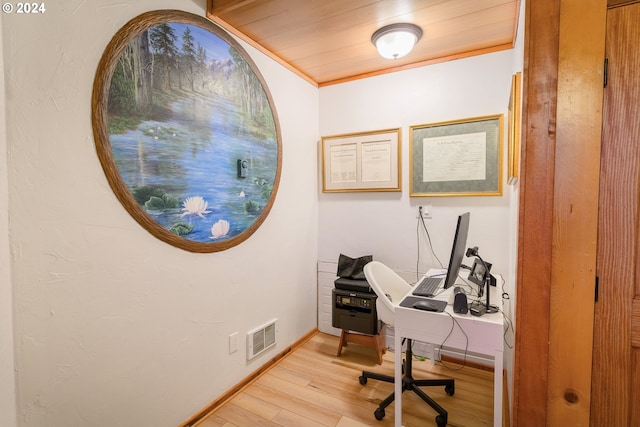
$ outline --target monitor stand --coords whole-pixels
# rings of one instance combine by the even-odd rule
[[[487,274],[485,278],[486,296],[486,313],[495,313],[500,312],[499,307],[490,304],[490,291],[491,275]]]
[[[477,301],[471,304],[469,308],[470,313],[475,316],[481,316],[488,313],[496,313],[500,311],[498,307],[490,304],[490,289],[491,275],[487,273],[484,278],[484,282],[483,286],[481,290],[480,296],[482,296],[482,291],[486,286],[486,293],[485,302]]]

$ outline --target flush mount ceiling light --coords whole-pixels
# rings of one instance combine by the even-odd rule
[[[419,26],[409,23],[395,23],[383,27],[375,31],[370,39],[376,47],[381,56],[388,59],[398,59],[408,54],[413,48],[413,47],[421,37],[423,33]]]

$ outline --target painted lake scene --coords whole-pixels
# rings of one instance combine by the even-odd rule
[[[209,30],[197,25],[180,22],[167,22],[150,27],[129,42],[117,59],[109,85],[107,105],[107,130],[112,158],[120,178],[135,202],[152,221],[171,233],[189,241],[209,244],[228,240],[240,235],[259,221],[276,190],[279,173],[279,138],[275,115],[266,89],[246,54]]]

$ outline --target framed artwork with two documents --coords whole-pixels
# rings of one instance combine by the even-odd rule
[[[323,137],[321,150],[322,164],[322,192],[363,192],[386,191],[401,191],[401,157],[400,128],[327,136]]]

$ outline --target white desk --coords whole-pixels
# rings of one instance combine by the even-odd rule
[[[473,316],[469,314],[457,314],[453,312],[453,306],[449,304],[444,312],[437,313],[396,306],[394,322],[395,349],[395,427],[402,427],[402,373],[403,355],[401,350],[402,338],[430,343],[464,351],[466,346],[467,352],[476,353],[494,358],[494,427],[501,427],[502,423],[503,325],[503,313],[486,314],[480,317]],[[491,287],[490,303],[501,307],[501,300],[495,287]],[[456,323],[453,333],[447,338],[454,322],[451,316],[455,318],[460,326],[465,331],[468,341]],[[446,290],[448,296],[452,290]],[[440,402],[445,408],[447,404]],[[407,296],[412,295],[410,290]]]

